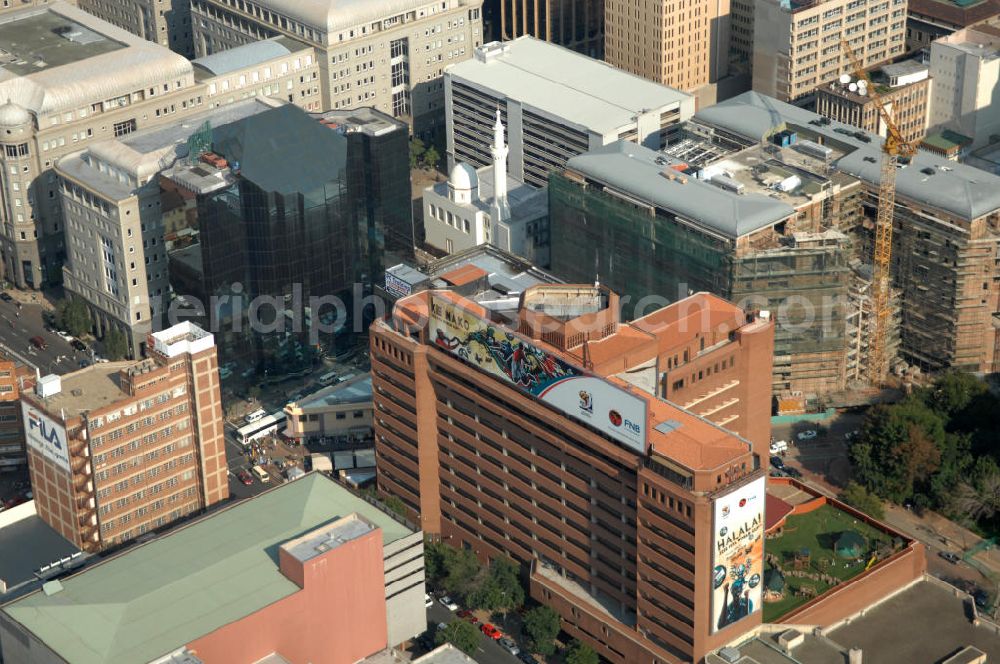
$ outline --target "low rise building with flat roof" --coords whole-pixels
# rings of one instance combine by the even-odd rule
[[[5,663],[32,664],[43,661],[70,664],[112,664],[183,661],[193,664],[275,661],[351,664],[426,630],[422,534],[316,472],[235,504],[73,575],[44,585],[43,589],[0,608],[0,645]]]
[[[695,97],[678,90],[643,79],[559,46],[529,37],[521,37],[509,42],[494,42],[477,49],[473,58],[447,68],[444,79],[448,169],[462,161],[476,168],[492,164],[493,129],[498,109],[509,142],[508,173],[515,179],[535,187],[544,186],[549,172],[561,169],[570,157],[621,139],[658,149],[670,143],[679,124],[695,111]]]
[[[16,597],[38,589],[43,582],[70,572],[82,566],[89,557],[54,530],[38,516],[34,499],[0,512],[0,549],[5,553],[0,558],[0,603],[4,603]]]
[[[335,441],[370,442],[372,437],[372,421],[373,413],[371,376],[363,373],[347,379],[291,402],[285,406],[286,426],[282,435],[301,443],[315,442],[320,439],[330,439]]]
[[[229,490],[216,350],[213,336],[188,322],[149,335],[146,359],[136,362],[99,363],[62,376],[46,375],[36,383],[35,392],[22,394],[31,482],[40,517],[62,536],[84,551],[98,552],[124,543],[229,498]]]
[[[932,83],[929,66],[917,60],[906,60],[901,62],[881,66],[869,74],[876,92],[880,95],[884,107],[907,142],[913,143],[924,137],[927,129]],[[852,73],[848,82],[833,81],[816,89],[816,112],[824,116],[884,137],[888,133],[867,83],[860,86]]]

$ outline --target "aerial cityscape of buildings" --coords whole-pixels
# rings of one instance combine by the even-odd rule
[[[0,664],[865,664],[1000,662],[1000,502],[1000,424],[1000,31],[1000,0],[390,0],[2,0],[0,10]]]

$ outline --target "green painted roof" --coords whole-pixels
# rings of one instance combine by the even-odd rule
[[[944,130],[937,133],[927,135],[922,141],[923,144],[943,150],[950,150],[970,144],[972,140],[971,138],[950,130]]]
[[[321,474],[311,474],[213,514],[61,581],[64,589],[50,596],[38,591],[2,607],[8,616],[23,625],[70,664],[144,664],[299,590],[278,569],[278,548],[283,543],[355,511],[382,528],[385,544],[402,538],[413,531]]]

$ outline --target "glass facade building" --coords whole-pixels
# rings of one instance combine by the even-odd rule
[[[373,137],[351,126],[317,119],[290,104],[213,130],[211,164],[199,164],[195,168],[217,167],[216,185],[196,197],[202,249],[204,292],[215,299],[215,317],[225,322],[220,332],[224,357],[245,360],[267,375],[292,373],[310,368],[317,352],[354,343],[354,334],[367,328],[359,298],[371,293],[373,280],[382,279],[385,266],[412,255],[413,248],[406,126],[383,116],[388,131]]]

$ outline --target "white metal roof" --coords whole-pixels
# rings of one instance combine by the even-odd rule
[[[602,135],[610,134],[634,123],[637,115],[659,109],[666,109],[691,99],[690,95],[675,89],[651,82],[560,46],[525,36],[509,42],[487,44],[477,50],[476,57],[448,67],[445,71],[446,79],[450,77],[499,94]]]
[[[49,12],[66,18],[112,40],[124,44],[125,48],[50,67],[22,76],[0,66],[0,98],[9,100],[39,115],[89,108],[92,103],[114,98],[135,91],[161,86],[164,82],[185,81],[189,86],[193,81],[193,68],[185,58],[160,45],[144,40],[63,2],[55,2],[40,9],[30,9],[5,15],[0,19],[0,23],[14,22],[40,13]]]

